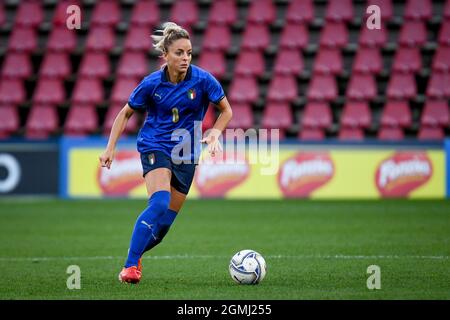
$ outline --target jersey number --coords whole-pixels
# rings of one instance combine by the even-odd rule
[[[177,123],[179,120],[179,113],[178,108],[172,108],[172,119],[173,123]]]

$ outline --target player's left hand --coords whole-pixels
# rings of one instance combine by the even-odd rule
[[[208,147],[208,151],[212,157],[214,157],[216,153],[221,152],[222,150],[222,146],[221,146],[219,138],[221,134],[220,130],[215,129],[211,129],[209,133],[206,137],[201,140],[202,143],[207,143]]]

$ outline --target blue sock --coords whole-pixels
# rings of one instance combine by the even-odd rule
[[[169,231],[170,227],[173,223],[177,215],[177,212],[173,210],[169,209],[168,209],[165,214],[161,217],[157,225],[156,226],[155,233],[156,239],[152,237],[149,241],[144,251],[144,252],[148,251],[160,243],[167,233]]]
[[[152,195],[148,201],[148,206],[137,219],[133,232],[127,259],[125,265],[126,268],[132,266],[137,266],[139,258],[140,258],[150,240],[156,238],[155,232],[155,228],[159,220],[167,211],[170,201],[170,191],[157,191]]]

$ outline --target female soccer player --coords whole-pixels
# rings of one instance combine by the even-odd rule
[[[140,153],[144,177],[149,198],[147,207],[137,219],[132,235],[127,259],[119,277],[120,282],[139,283],[142,273],[141,257],[144,253],[158,244],[163,239],[184,203],[192,182],[200,148],[202,142],[207,144],[209,153],[214,156],[221,148],[218,138],[232,118],[232,109],[219,82],[208,72],[190,63],[192,58],[192,47],[189,34],[186,30],[174,23],[168,22],[163,25],[162,35],[152,35],[155,48],[162,53],[165,63],[161,69],[146,76],[130,95],[128,102],[116,116],[106,149],[99,159],[102,167],[110,168],[113,161],[116,144],[134,110],[146,110],[148,114],[145,122],[138,135],[137,148]],[[210,101],[219,107],[220,113],[212,129],[203,139],[198,133]]]

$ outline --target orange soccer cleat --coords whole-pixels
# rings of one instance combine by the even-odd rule
[[[142,275],[141,271],[138,270],[138,267],[134,266],[132,266],[127,268],[123,268],[118,277],[119,281],[129,283],[137,284],[140,280]]]

